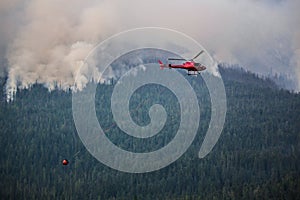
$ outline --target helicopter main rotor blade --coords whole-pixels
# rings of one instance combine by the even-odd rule
[[[199,56],[205,51],[203,50],[201,51],[193,58],[191,59],[193,60],[197,58]]]
[[[182,60],[186,61],[186,59],[178,58],[168,58],[168,60]]]

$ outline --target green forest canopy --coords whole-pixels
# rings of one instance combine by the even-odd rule
[[[195,141],[185,154],[178,160],[167,167],[158,171],[144,174],[130,174],[116,171],[107,167],[91,156],[80,141],[75,128],[72,116],[71,92],[65,92],[56,90],[50,93],[41,85],[35,85],[29,90],[18,91],[16,100],[7,104],[2,90],[1,94],[2,98],[0,104],[0,146],[1,150],[0,163],[0,199],[300,199],[300,148],[299,144],[300,130],[300,95],[277,88],[273,82],[267,79],[262,79],[251,73],[239,70],[220,68],[226,88],[228,110],[224,130],[216,146],[204,159],[198,159],[198,154],[210,117],[210,100],[205,85],[200,77],[187,77],[197,93],[201,108],[201,117],[200,126]],[[107,136],[117,145],[125,149],[139,151],[152,151],[160,148],[171,140],[178,127],[175,123],[179,120],[178,107],[175,96],[163,86],[151,85],[142,88],[133,95],[130,107],[132,117],[137,123],[142,125],[148,123],[147,109],[154,103],[158,102],[165,106],[168,113],[168,121],[163,134],[159,134],[149,141],[143,141],[135,140],[123,134],[114,124],[109,106],[109,99],[114,85],[99,85],[97,89],[97,99],[107,105],[97,109],[99,122],[102,126],[107,128]],[[66,158],[71,162],[68,166],[63,166],[60,161]],[[3,88],[5,79],[1,79],[1,85]],[[139,102],[143,102],[144,106],[139,106]],[[156,92],[165,94],[158,96]]]

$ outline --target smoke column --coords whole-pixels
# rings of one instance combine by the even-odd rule
[[[262,1],[252,0],[239,1],[227,0],[220,1],[214,0],[161,1],[157,0],[148,1],[140,0],[123,1],[119,0],[92,0],[84,1],[76,0],[72,1],[62,0],[1,0],[0,5],[0,73],[7,75],[6,91],[8,100],[12,100],[17,88],[27,88],[36,83],[44,84],[50,91],[56,88],[65,90],[70,88],[74,85],[75,76],[88,52],[98,43],[115,33],[132,28],[147,26],[165,27],[181,31],[193,37],[205,47],[219,62],[237,63],[255,72],[262,74],[268,74],[272,71],[289,75],[297,84],[296,90],[300,90],[300,33],[299,29],[300,19],[298,10],[300,3],[296,0],[266,0]],[[84,84],[92,77],[87,77],[81,80]],[[93,71],[91,76],[98,76],[97,72]]]
[[[74,78],[85,57],[95,44],[109,33],[108,29],[112,29],[114,23],[113,6],[104,2],[91,1],[87,3],[77,0],[70,5],[70,1],[64,0],[48,0],[44,1],[32,0],[26,3],[23,10],[25,18],[23,23],[16,33],[16,36],[8,46],[7,50],[8,70],[8,78],[6,86],[7,98],[12,100],[17,88],[27,88],[36,83],[44,84],[50,91],[57,87],[65,90],[71,87],[74,83]]]

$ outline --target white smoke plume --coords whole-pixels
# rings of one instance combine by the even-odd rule
[[[6,86],[7,98],[11,101],[17,89],[27,88],[36,83],[44,84],[50,91],[57,87],[65,90],[71,87],[74,83],[75,77],[84,59],[98,41],[103,38],[108,36],[109,32],[108,29],[113,29],[114,24],[113,5],[106,2],[91,1],[88,3],[78,0],[72,2],[65,0],[47,0],[43,1],[35,0],[30,0],[25,3],[23,12],[24,14],[24,21],[15,34],[15,37],[7,47],[8,70],[8,78]],[[7,8],[11,8],[10,4]]]
[[[300,76],[299,54],[300,44],[299,37],[300,25],[299,27],[300,12],[297,11],[300,6],[300,1],[296,0],[264,0],[260,1],[254,0],[237,1],[233,0],[191,0],[183,1],[162,2],[157,0],[153,0],[145,4],[145,1],[136,1],[135,7],[134,11],[130,11],[123,17],[135,27],[137,23],[140,26],[160,26],[172,28],[185,32],[196,39],[220,62],[226,62],[230,64],[240,64],[244,67],[256,73],[262,74],[279,73],[286,74],[296,82],[298,83],[298,88],[293,88],[299,91],[300,87]]]
[[[51,90],[55,88],[68,89],[74,84],[75,76],[83,60],[94,46],[111,35],[126,29],[147,26],[163,27],[178,30],[191,36],[203,45],[217,60],[232,63],[237,63],[255,72],[265,74],[272,72],[285,73],[299,83],[296,90],[300,90],[300,45],[299,30],[300,18],[298,10],[300,3],[296,0],[266,0],[262,1],[252,0],[239,1],[231,0],[188,0],[184,1],[174,0],[159,1],[133,0],[128,1],[116,0],[89,0],[85,1],[75,0],[71,1],[65,0],[1,0],[0,5],[0,57],[1,71],[7,72],[8,79],[6,85],[8,99],[12,98],[17,88],[27,88],[36,83],[42,83]],[[82,76],[78,85],[82,86],[88,81],[88,77]]]

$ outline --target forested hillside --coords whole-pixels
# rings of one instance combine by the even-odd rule
[[[278,89],[272,81],[261,79],[251,73],[239,70],[221,68],[227,96],[227,113],[225,125],[221,137],[212,151],[203,159],[198,159],[198,152],[201,146],[210,118],[210,101],[206,87],[200,76],[196,77],[187,77],[197,94],[201,107],[201,118],[198,133],[192,145],[182,157],[170,165],[158,171],[142,174],[132,174],[120,172],[109,168],[98,161],[90,155],[81,142],[76,131],[72,115],[72,93],[57,90],[49,92],[42,85],[34,85],[31,89],[18,91],[16,99],[8,104],[5,100],[4,90],[1,90],[0,113],[0,199],[7,199],[239,199],[300,199],[300,94]],[[143,141],[129,137],[125,134],[114,124],[110,108],[110,98],[114,85],[99,85],[97,89],[97,113],[99,121],[106,131],[107,136],[117,145],[127,150],[139,152],[153,151],[160,148],[170,141],[176,132],[180,116],[178,103],[174,95],[166,88],[156,85],[148,85],[139,89],[133,96],[130,107],[132,117],[138,124],[144,125],[150,122],[147,114],[149,107],[155,103],[161,103],[169,114],[164,130],[149,141]],[[61,164],[61,159],[69,159],[69,165],[65,166]],[[5,80],[1,79],[1,87],[4,88]]]

